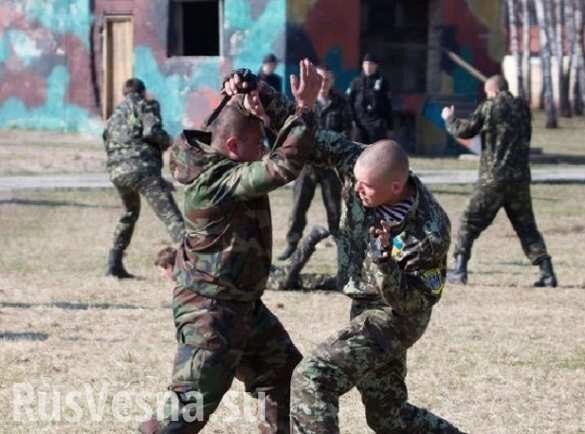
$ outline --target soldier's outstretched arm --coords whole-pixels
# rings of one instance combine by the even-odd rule
[[[300,77],[291,76],[291,89],[296,101],[296,107],[294,113],[290,115],[291,106],[287,104],[279,106],[272,101],[268,101],[268,110],[278,110],[270,119],[273,128],[279,124],[284,114],[289,115],[279,129],[275,145],[271,152],[260,161],[238,164],[227,174],[224,182],[233,198],[244,199],[265,194],[291,181],[297,177],[307,159],[311,155],[314,141],[315,120],[312,111],[321,83],[321,79],[313,65],[306,59],[300,63]],[[224,84],[224,92],[229,95],[241,93],[239,89],[243,86],[237,75]],[[248,108],[253,106],[254,93],[246,95]],[[262,111],[268,114],[266,108],[262,105]],[[262,94],[259,99],[262,102]]]
[[[270,121],[266,126],[276,132],[283,127],[288,117],[292,115],[297,108],[312,109],[314,105],[321,83],[321,78],[317,73],[313,64],[308,59],[304,59],[299,62],[299,76],[291,75],[290,80],[291,91],[295,99],[294,103],[285,96],[277,92],[270,86],[261,81],[257,81],[255,76],[246,70],[236,70],[224,80],[222,93],[231,96],[240,93],[248,94],[252,90],[257,90],[265,112]],[[250,80],[245,79],[250,76]]]
[[[315,134],[313,152],[310,159],[311,163],[319,166],[335,168],[342,177],[352,173],[355,161],[365,147],[350,140],[343,134],[328,130],[317,129]],[[281,127],[283,123],[295,110],[295,104],[282,95],[278,94],[269,86],[263,86],[260,82],[257,89],[265,114],[270,120],[270,127],[274,130]],[[224,93],[231,95],[245,92],[248,87],[236,70],[224,83]],[[278,138],[275,143],[275,149],[279,146]],[[301,72],[304,66],[301,62]]]
[[[312,151],[314,139],[314,130],[315,122],[313,113],[299,108],[296,113],[289,117],[278,134],[274,149],[260,161],[235,164],[231,170],[227,172],[222,181],[224,197],[228,195],[235,200],[243,200],[262,195],[282,186],[295,179],[299,174]]]
[[[486,110],[490,110],[489,102],[484,102],[473,112],[469,119],[460,119],[456,118],[452,107],[447,113],[445,108],[442,115],[448,132],[455,137],[463,139],[469,139],[479,134],[484,125]]]
[[[150,144],[160,147],[161,151],[165,151],[171,144],[172,140],[170,136],[163,127],[159,103],[155,100],[146,100],[142,108],[141,117],[143,128],[143,139]]]
[[[364,149],[366,145],[360,144],[349,139],[344,134],[329,130],[322,129],[318,129],[315,134],[315,144],[313,154],[310,162],[316,166],[327,167],[336,169],[340,177],[353,176],[353,168],[357,159]]]

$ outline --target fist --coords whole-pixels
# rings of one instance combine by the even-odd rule
[[[441,116],[444,121],[447,121],[453,118],[454,116],[454,106],[449,106],[451,107],[444,107],[442,111]]]

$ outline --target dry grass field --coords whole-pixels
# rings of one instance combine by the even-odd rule
[[[152,265],[155,251],[167,243],[167,235],[146,205],[126,260],[129,270],[141,276],[139,280],[124,282],[102,276],[114,224],[120,210],[113,189],[15,192],[0,192],[0,433],[130,433],[143,417],[144,407],[154,408],[168,384],[175,342],[170,306],[172,285],[160,277]],[[537,220],[555,263],[561,287],[554,289],[535,289],[530,286],[537,273],[524,257],[511,226],[502,213],[475,245],[468,287],[447,287],[442,300],[436,307],[428,331],[409,353],[408,384],[412,403],[432,408],[470,433],[503,434],[585,433],[585,264],[583,256],[585,241],[585,185],[534,185],[533,192]],[[83,173],[104,171],[104,157],[101,142],[91,138],[36,132],[0,132],[0,176],[48,173]],[[338,293],[267,292],[263,300],[277,313],[304,354],[348,320],[349,300]],[[229,396],[203,433],[244,434],[256,432],[251,410],[255,402],[244,394],[241,383],[235,382]],[[547,152],[585,158],[582,136],[585,126],[582,119],[562,120],[560,131],[543,130],[543,116],[536,115],[533,145]],[[354,390],[341,399],[341,433],[345,434],[369,434],[359,396]],[[471,186],[433,186],[433,190],[452,218],[454,233]],[[273,194],[275,252],[282,250],[292,192],[283,189]],[[417,170],[477,168],[476,160],[412,158],[412,166]],[[320,246],[306,271],[335,272],[335,252],[333,246]],[[326,222],[318,193],[309,218],[312,223]]]
[[[128,404],[129,414],[115,412],[132,398],[146,396],[150,405],[167,387],[175,344],[170,307],[171,285],[158,276],[151,264],[154,254],[168,240],[162,226],[146,205],[127,257],[128,268],[142,279],[125,283],[101,276],[119,205],[113,190],[75,190],[48,192],[22,192],[0,195],[0,433],[132,433],[143,407]],[[472,433],[560,433],[585,433],[585,282],[583,248],[585,244],[584,185],[536,185],[533,190],[537,220],[554,259],[561,286],[555,289],[534,289],[530,285],[537,273],[523,256],[520,245],[502,212],[476,245],[471,264],[470,286],[446,288],[443,300],[436,307],[428,331],[409,353],[408,385],[412,402],[432,409]],[[263,299],[277,313],[300,348],[306,353],[348,319],[349,300],[337,293],[267,292]],[[221,406],[204,432],[222,434],[255,433],[254,421],[233,419],[234,409],[249,409],[254,402],[243,394],[241,384],[235,381],[229,403]],[[341,431],[345,434],[369,434],[358,394],[352,391],[341,399]],[[280,190],[273,195],[275,251],[281,250],[290,206],[290,190]],[[452,218],[454,229],[471,187],[432,186]],[[334,248],[322,247],[308,268],[313,271],[334,271]],[[325,223],[319,193],[310,214],[310,221]],[[59,413],[58,400],[73,396],[77,404]],[[102,400],[103,415],[95,408]],[[119,397],[125,391],[126,401]]]
[[[0,134],[0,176],[47,174],[104,172],[105,168],[105,156],[100,137],[82,136],[41,131],[2,130]],[[561,164],[573,163],[575,159],[581,164],[585,164],[585,147],[583,143],[582,133],[585,126],[585,118],[560,119],[561,128],[554,130],[544,130],[544,116],[538,112],[534,115],[533,127],[534,131],[532,146],[543,150],[545,154],[554,154],[571,157],[568,161],[561,159]],[[419,170],[454,169],[476,169],[479,163],[474,160],[461,160],[453,157],[443,158],[415,157],[412,158],[412,166]],[[551,167],[552,162],[546,159],[534,167]]]

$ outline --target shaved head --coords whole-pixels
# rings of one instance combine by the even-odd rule
[[[492,97],[503,91],[507,91],[509,88],[507,80],[501,75],[494,75],[488,79],[485,83],[484,88],[485,92],[488,97]]]
[[[212,133],[212,147],[221,148],[229,136],[240,138],[244,137],[248,134],[261,131],[261,120],[244,112],[234,104],[227,104],[222,110],[217,117],[207,129]]]
[[[389,140],[381,140],[367,147],[359,157],[354,166],[354,173],[356,180],[356,191],[366,207],[374,207],[383,204],[390,204],[400,199],[403,195],[409,176],[409,163],[408,156],[402,147],[396,142]]]
[[[263,136],[262,121],[258,118],[245,112],[242,108],[238,106],[239,100],[234,100],[226,105],[207,129],[211,134],[211,146],[217,150],[227,155],[229,158],[240,161],[251,161],[259,159],[262,154],[262,140]]]
[[[409,172],[409,162],[407,154],[397,142],[389,140],[380,140],[367,147],[362,153],[356,162],[356,166],[360,166],[369,171],[372,177],[384,181],[395,181],[403,183],[407,180]]]

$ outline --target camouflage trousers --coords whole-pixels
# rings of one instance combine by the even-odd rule
[[[321,192],[326,212],[329,230],[334,236],[338,231],[341,212],[341,183],[335,171],[329,169],[315,168],[308,165],[303,168],[301,173],[295,182],[293,190],[293,210],[290,223],[290,228],[287,234],[287,239],[290,244],[297,244],[301,238],[307,222],[306,216],[314,196],[317,184],[321,186]]]
[[[312,354],[304,359],[294,372],[291,387],[291,432],[295,434],[339,434],[338,422],[339,396],[356,386],[360,393],[365,407],[367,424],[377,434],[460,433],[455,427],[445,420],[427,411],[407,403],[406,372],[406,352],[424,333],[430,318],[430,310],[407,316],[397,315],[389,306],[375,303],[354,302],[352,306],[352,318],[349,324],[317,347]]]
[[[178,243],[182,240],[184,232],[184,222],[180,211],[173,197],[171,189],[167,182],[159,174],[148,172],[135,172],[116,176],[112,181],[122,201],[123,211],[115,228],[113,246],[120,250],[124,250],[129,246],[140,212],[141,204],[140,195],[145,198],[157,216],[164,223],[173,242]]]
[[[224,395],[229,389],[235,377],[244,383],[247,392],[259,399],[264,415],[259,421],[259,429],[262,434],[289,434],[290,379],[294,368],[302,357],[283,326],[273,313],[259,300],[255,302],[237,302],[202,297],[191,290],[177,287],[173,299],[173,314],[177,331],[178,347],[174,362],[171,389],[179,399],[178,417],[173,417],[173,411],[167,405],[163,432],[199,432],[207,423],[211,414],[215,411]],[[196,420],[186,418],[186,413],[198,410]]]
[[[471,251],[474,240],[492,223],[500,208],[504,209],[512,225],[520,240],[524,253],[532,263],[536,264],[549,257],[543,238],[537,228],[533,211],[529,182],[522,183],[494,184],[477,184],[472,193],[471,197],[461,218],[454,251],[455,256],[462,255],[468,259],[471,255]]]

